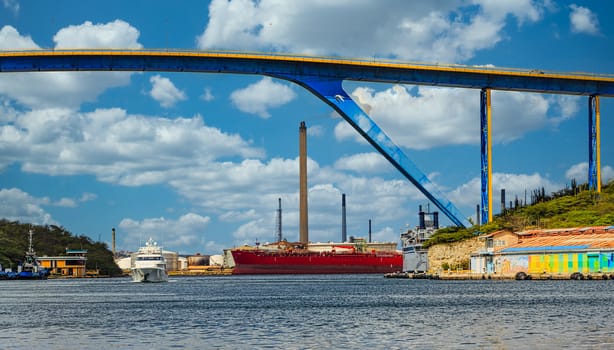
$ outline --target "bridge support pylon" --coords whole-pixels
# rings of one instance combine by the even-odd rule
[[[480,93],[480,108],[481,142],[481,216],[481,224],[485,224],[492,221],[492,155],[491,110],[491,93],[490,89],[482,89]]]
[[[599,194],[601,191],[601,175],[600,152],[600,116],[599,95],[591,95],[588,100],[589,108],[589,155],[588,178],[588,185],[590,190],[596,190]]]

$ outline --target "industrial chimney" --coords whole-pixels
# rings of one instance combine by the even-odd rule
[[[346,203],[345,194],[342,194],[342,240],[340,241],[345,242],[347,242],[347,237],[346,218]]]
[[[116,256],[116,243],[115,228],[112,228],[112,252],[114,259]]]
[[[280,242],[281,242],[283,238],[282,235],[282,215],[281,198],[278,198],[278,202],[277,221],[277,228],[276,226],[277,232],[277,241]]]
[[[505,213],[506,209],[505,189],[501,189],[501,213]]]
[[[299,241],[304,244],[307,245],[309,241],[308,234],[308,208],[307,163],[307,143],[305,122],[301,121],[299,129],[299,179],[300,185],[299,202]]]

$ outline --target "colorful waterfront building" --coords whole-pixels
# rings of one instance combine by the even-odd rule
[[[472,254],[470,263],[472,272],[475,273],[485,273],[490,274],[495,273],[498,269],[496,268],[498,260],[497,257],[500,251],[506,247],[518,243],[519,239],[519,234],[508,230],[502,230],[489,234],[479,236],[478,239],[483,242],[483,247],[478,251]]]
[[[37,257],[43,267],[49,270],[51,275],[55,275],[75,277],[86,277],[86,272],[87,250],[81,249],[80,250],[74,249],[66,249],[66,256],[50,256]]]
[[[609,274],[614,273],[614,226],[596,226],[591,227],[537,230],[529,230],[520,232],[500,231],[480,237],[484,242],[484,248],[471,255],[471,268],[473,273],[504,274],[515,274],[519,272],[530,274],[569,275],[578,272],[584,274]]]

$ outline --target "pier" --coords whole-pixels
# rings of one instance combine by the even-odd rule
[[[552,274],[548,273],[532,274],[521,272],[514,274],[489,274],[473,273],[469,272],[465,273],[450,272],[436,273],[426,273],[396,272],[383,275],[386,278],[414,279],[450,280],[614,280],[614,273],[595,273],[583,274],[579,273],[565,274]]]

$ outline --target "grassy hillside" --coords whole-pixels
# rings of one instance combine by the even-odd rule
[[[547,196],[541,191],[536,190],[532,196],[535,204],[525,206],[517,205],[503,213],[494,217],[492,222],[485,225],[462,229],[454,227],[440,229],[424,244],[428,247],[435,244],[454,242],[473,237],[477,234],[484,234],[503,229],[509,229],[515,231],[537,228],[543,229],[554,228],[565,228],[591,226],[603,226],[614,225],[614,182],[611,181],[608,185],[603,186],[601,194],[585,189],[587,185],[576,187],[573,181],[570,187]]]
[[[33,247],[38,256],[54,256],[65,255],[66,248],[71,249],[88,249],[86,269],[99,269],[102,275],[108,275],[112,276],[121,275],[121,271],[115,263],[111,252],[105,243],[99,242],[93,242],[88,236],[75,236],[61,227],[52,225],[48,226],[37,226],[4,220],[0,220],[0,263],[3,267],[11,267],[15,270],[18,263],[24,259],[24,255],[28,247],[28,232],[31,228],[34,232],[33,239]]]

